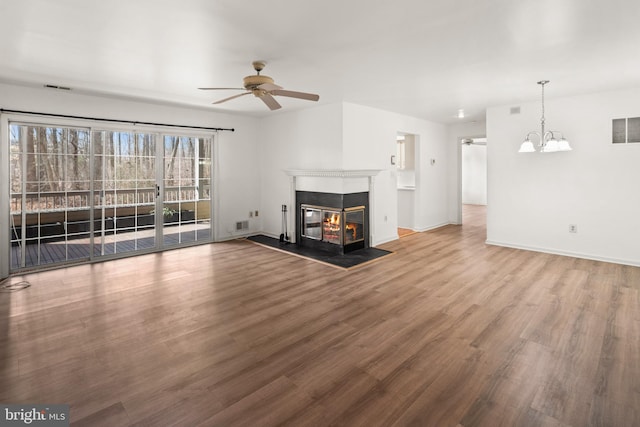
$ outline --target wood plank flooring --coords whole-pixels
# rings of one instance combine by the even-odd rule
[[[240,240],[26,275],[31,287],[23,291],[0,294],[0,401],[15,403],[70,403],[73,426],[458,426],[640,426],[640,268],[611,264],[485,245],[484,208],[466,206],[463,226],[448,226],[428,232],[413,234],[380,247],[397,253],[352,271],[343,271]]]
[[[415,232],[414,230],[405,228],[400,228],[399,226],[398,230],[398,234],[399,238],[405,237],[409,235],[414,234]]]

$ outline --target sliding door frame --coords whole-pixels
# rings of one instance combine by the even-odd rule
[[[76,262],[65,262],[23,268],[24,271],[37,269],[58,268],[69,264],[93,262],[173,249],[180,247],[212,243],[218,240],[219,209],[218,172],[218,132],[211,130],[204,131],[200,129],[168,127],[169,126],[119,123],[115,124],[97,120],[71,119],[56,117],[36,116],[13,113],[0,113],[0,182],[5,183],[0,188],[0,250],[0,280],[11,275],[11,243],[9,226],[11,219],[10,205],[11,193],[10,170],[10,124],[58,127],[80,128],[88,130],[91,140],[95,131],[108,131],[129,132],[133,134],[144,133],[155,135],[156,161],[155,179],[159,189],[160,196],[155,199],[156,212],[155,223],[155,245],[153,249],[102,256],[96,256],[93,249],[95,244],[94,215],[95,203],[93,199],[94,189],[94,142],[90,142],[90,160],[91,177],[90,226],[91,250],[89,259]],[[162,208],[165,191],[164,186],[164,135],[178,135],[195,138],[203,138],[211,143],[210,186],[211,196],[209,202],[210,221],[209,238],[187,243],[180,246],[164,247],[162,236]]]
[[[10,230],[8,226],[10,223],[10,196],[11,192],[10,173],[10,155],[9,132],[9,116],[0,113],[0,183],[2,183],[0,190],[0,225],[0,255],[0,280],[9,277],[10,269],[11,248],[10,239]]]

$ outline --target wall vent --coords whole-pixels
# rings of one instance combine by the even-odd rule
[[[511,107],[510,109],[510,113],[511,115],[520,114],[521,110],[520,111],[520,106],[516,106],[518,107]]]
[[[236,231],[241,231],[250,229],[249,228],[249,221],[247,220],[243,220],[245,221],[240,221],[236,222]]]
[[[612,143],[615,144],[636,143],[640,143],[640,117],[633,118],[612,119]]]

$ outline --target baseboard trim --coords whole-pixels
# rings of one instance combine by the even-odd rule
[[[399,239],[399,237],[397,234],[394,236],[390,236],[377,241],[371,246],[375,247],[389,242],[394,241]]]
[[[221,237],[215,240],[215,242],[222,242],[245,238],[259,234],[264,234],[266,233],[262,233],[251,231],[253,232],[244,233],[240,233],[227,236]]]
[[[456,225],[450,222],[444,222],[439,224],[425,227],[418,228],[414,228],[414,231],[419,232],[423,232],[432,230],[436,229],[450,225]]]
[[[491,245],[524,250],[551,254],[591,260],[617,264],[626,265],[637,267],[640,267],[640,261],[629,260],[625,259],[615,258],[583,253],[567,251],[550,248],[532,246],[515,244],[516,243],[505,242],[490,240],[486,240],[485,243]]]

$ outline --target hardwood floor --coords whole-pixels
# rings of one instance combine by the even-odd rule
[[[0,294],[0,401],[7,403],[70,403],[73,426],[329,426],[640,426],[640,268],[605,263],[485,245],[484,208],[465,207],[463,226],[448,226],[429,232],[413,234],[380,247],[397,253],[352,271],[343,271],[240,240],[23,276],[33,285],[24,291]]]
[[[411,229],[403,228],[398,227],[398,234],[399,238],[405,237],[407,236],[415,233],[416,232]]]

